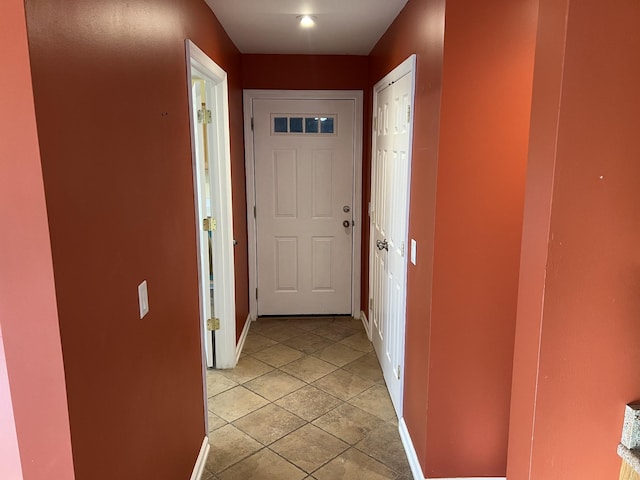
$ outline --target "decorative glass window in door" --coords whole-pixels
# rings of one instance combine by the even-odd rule
[[[320,114],[322,115],[306,115],[302,116],[290,115],[272,115],[272,134],[289,134],[332,135],[336,135],[335,128],[337,119],[337,115]]]

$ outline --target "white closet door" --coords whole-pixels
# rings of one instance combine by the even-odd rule
[[[410,173],[412,74],[408,73],[376,93],[376,103],[375,150],[372,162],[371,268],[372,275],[371,290],[372,302],[370,312],[372,331],[372,339],[396,413],[401,412],[406,300],[407,239]]]

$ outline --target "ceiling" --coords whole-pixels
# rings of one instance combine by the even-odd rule
[[[205,0],[215,14],[234,43],[242,53],[281,54],[338,54],[367,55],[409,0]],[[295,17],[305,14],[316,16],[316,26],[302,29]]]

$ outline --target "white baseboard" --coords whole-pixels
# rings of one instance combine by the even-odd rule
[[[209,439],[205,436],[190,479],[191,480],[201,480],[210,448]]]
[[[364,311],[360,311],[360,317],[368,337],[371,341],[371,328],[368,320]]]
[[[251,315],[249,314],[246,320],[240,337],[237,343],[236,352],[236,365],[240,358],[241,353],[248,334],[252,319]]]
[[[411,470],[412,474],[414,480],[427,480],[423,473],[412,441],[403,417],[399,422],[399,432]],[[465,478],[439,478],[433,480],[506,480],[506,477],[475,477],[473,478],[467,477]]]
[[[414,480],[425,480],[415,449],[403,417],[399,421],[399,432],[401,439],[411,470],[412,475]]]

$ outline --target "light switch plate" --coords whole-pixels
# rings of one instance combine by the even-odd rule
[[[410,251],[411,263],[416,266],[417,258],[417,243],[415,239],[411,239],[411,253]]]
[[[138,287],[139,307],[140,315],[141,320],[149,311],[148,292],[146,279]]]

